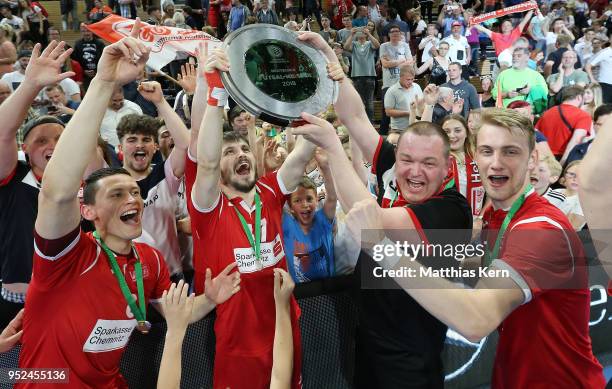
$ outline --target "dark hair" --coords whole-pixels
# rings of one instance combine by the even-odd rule
[[[228,114],[228,120],[231,126],[232,122],[233,124],[234,119],[238,117],[244,112],[246,112],[247,111],[243,108],[237,105],[233,107]]]
[[[243,142],[247,144],[248,146],[248,141],[245,137],[234,131],[223,132],[222,144],[231,143],[238,143]]]
[[[119,174],[124,174],[130,176],[130,173],[125,169],[120,167],[116,168],[108,167],[110,168],[104,168],[97,170],[92,173],[86,178],[84,187],[83,188],[83,203],[89,205],[95,205],[95,197],[99,188],[97,182],[102,179],[107,177]]]
[[[312,190],[317,191],[317,187],[313,180],[307,176],[303,176],[299,183],[298,182],[298,187],[301,187],[308,190]]]
[[[593,121],[597,121],[599,117],[607,115],[612,114],[612,104],[608,103],[610,104],[603,104],[596,108],[593,115]]]
[[[582,96],[584,92],[584,88],[580,86],[576,85],[571,85],[563,88],[561,92],[561,102],[572,100],[579,96]]]
[[[149,6],[146,11],[147,14],[149,15],[156,11],[161,11],[161,8],[153,5],[154,6]]]
[[[193,16],[193,9],[189,6],[183,6],[182,10],[186,13],[191,16],[192,14]]]
[[[450,152],[450,142],[448,136],[439,124],[428,122],[423,121],[419,121],[412,124],[403,132],[401,134],[398,140],[398,147],[403,137],[407,134],[410,133],[420,136],[437,136],[441,138],[443,142],[444,152],[444,157],[448,159]]]
[[[118,138],[120,141],[128,134],[136,134],[150,136],[156,141],[158,135],[158,131],[161,126],[161,122],[157,119],[147,115],[134,114],[130,114],[122,117],[116,129]]]
[[[397,28],[401,33],[401,29],[398,24],[393,23],[389,25],[388,32],[390,34],[392,29],[393,29]]]
[[[458,62],[456,61],[452,61],[454,62],[450,62],[448,66],[450,67],[451,65],[455,65],[459,67],[461,69],[462,69],[462,65]]]

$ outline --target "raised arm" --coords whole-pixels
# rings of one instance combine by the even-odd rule
[[[62,61],[70,55],[72,48],[62,54],[64,43],[53,42],[41,53],[41,44],[36,45],[33,51],[32,56],[25,72],[25,78],[19,86],[0,106],[0,118],[2,118],[2,126],[0,126],[0,182],[10,175],[15,168],[18,158],[18,150],[16,138],[16,133],[26,118],[28,110],[42,88],[48,85],[53,84],[73,75],[73,72],[61,73]]]
[[[418,67],[416,71],[416,75],[420,75],[425,72],[425,71],[430,70],[433,65],[433,58],[434,57],[430,58],[419,67]]]
[[[148,59],[149,49],[136,39],[140,29],[140,22],[137,18],[130,36],[123,39],[105,48],[98,65],[98,71],[91,83],[84,99],[65,129],[45,170],[39,197],[38,214],[35,227],[38,234],[45,239],[56,239],[64,236],[76,228],[80,222],[80,213],[77,195],[81,184],[82,176],[96,149],[99,129],[113,90],[137,78]],[[50,45],[51,50],[49,54],[56,56],[61,50],[61,46]],[[63,62],[63,56],[69,56],[69,52],[56,57],[60,67]]]
[[[373,50],[379,49],[380,45],[380,43],[377,38],[373,36],[368,28],[364,28],[364,34],[365,32],[368,38],[371,43],[372,47]]]
[[[478,31],[483,33],[489,37],[489,38],[491,37],[493,32],[489,29],[479,24],[475,24],[474,26]]]
[[[336,214],[337,198],[334,181],[331,172],[327,155],[327,152],[319,148],[316,149],[315,156],[316,161],[324,179],[325,191],[325,201],[323,207],[325,215],[329,220],[333,220]]]
[[[359,147],[368,161],[372,162],[380,136],[368,118],[360,96],[354,88],[352,84],[345,76],[332,50],[318,33],[304,33],[297,38],[302,40],[321,50],[326,56],[329,62],[328,67],[330,77],[339,82],[339,95],[334,107],[337,114],[342,123],[346,126],[352,139],[356,142]]]
[[[527,12],[521,21],[518,26],[520,31],[523,32],[524,29],[527,24],[531,19],[533,16],[533,10],[531,10]]]
[[[276,268],[274,271],[274,291],[276,318],[275,325],[275,332],[273,350],[273,363],[271,377],[270,389],[286,389],[290,388],[293,366],[293,338],[290,311],[290,299],[295,285],[290,275],[284,270]]]
[[[218,198],[220,191],[220,163],[222,143],[223,108],[227,99],[227,94],[221,83],[219,71],[229,71],[229,61],[226,54],[220,49],[216,49],[206,61],[204,68],[209,90],[206,110],[200,128],[197,140],[197,161],[198,165],[196,179],[192,191],[192,200],[197,207],[201,209],[210,208]]]
[[[344,44],[344,50],[346,50],[350,52],[352,51],[352,49],[354,37],[358,29],[355,27],[353,27],[345,43]]]
[[[586,155],[579,166],[580,185],[579,190],[579,197],[589,228],[600,259],[609,276],[612,277],[612,251],[609,231],[612,227],[612,221],[608,213],[612,206],[612,196],[608,196],[612,188],[612,182],[601,178],[609,174],[612,163],[612,155],[609,151],[612,146],[612,115],[604,122]]]
[[[208,85],[204,73],[204,68],[208,54],[207,43],[201,43],[196,51],[196,56],[198,60],[196,87],[193,99],[191,114],[191,125],[189,149],[190,152],[193,157],[197,157],[197,143],[199,131],[207,106],[205,102],[208,94]]]
[[[308,163],[312,158],[316,146],[302,137],[298,137],[295,148],[287,157],[285,161],[279,169],[278,174],[280,176],[285,187],[290,192],[296,189],[303,176],[305,168]],[[293,134],[296,134],[295,129]]]
[[[183,176],[186,162],[186,154],[190,139],[189,131],[182,120],[165,99],[160,84],[154,81],[144,82],[139,85],[138,90],[143,97],[154,104],[159,114],[164,120],[166,127],[169,131],[174,141],[175,145],[168,158],[171,162],[175,177],[180,178]]]

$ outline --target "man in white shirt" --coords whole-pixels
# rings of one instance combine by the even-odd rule
[[[449,50],[448,55],[451,62],[457,62],[461,64],[462,68],[462,77],[465,79],[469,79],[468,65],[471,63],[471,50],[466,38],[461,33],[463,26],[462,22],[456,21],[452,23],[451,30],[451,35],[450,35],[441,41],[449,43]]]
[[[23,29],[24,22],[22,18],[12,15],[12,11],[8,5],[4,4],[0,6],[0,15],[2,16],[2,20],[0,20],[0,25],[8,24],[12,27],[16,34],[19,34]]]
[[[599,52],[590,59],[590,61],[585,68],[590,77],[592,82],[597,82],[601,85],[604,103],[612,103],[612,71],[609,70],[612,69],[612,47],[607,47]],[[597,79],[594,78],[592,72],[592,67],[600,65],[600,71]]]
[[[103,139],[116,149],[120,142],[117,135],[117,127],[121,118],[129,114],[143,114],[142,109],[137,104],[125,99],[124,97],[123,90],[120,88],[115,90],[111,98],[109,105],[106,110],[100,129],[100,134]]]
[[[401,66],[398,82],[390,87],[385,96],[384,101],[385,114],[390,117],[390,129],[403,131],[409,126],[410,108],[411,103],[418,98],[422,98],[423,94],[419,85],[414,83],[415,73],[413,66]]]

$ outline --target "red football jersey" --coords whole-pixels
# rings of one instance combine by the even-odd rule
[[[553,107],[546,111],[538,121],[535,127],[547,138],[547,141],[554,155],[558,157],[562,156],[572,136],[575,129],[582,129],[587,131],[587,135],[591,131],[592,121],[590,115],[581,109],[568,104],[560,104],[563,115],[572,127],[570,130],[562,119],[557,106]]]
[[[580,388],[603,388],[605,384],[601,366],[593,355],[589,333],[590,293],[588,287],[586,263],[581,242],[564,214],[546,200],[536,195],[533,188],[510,223],[504,235],[499,257],[492,263],[498,268],[511,270],[511,276],[525,295],[525,301],[508,316],[499,327],[499,340],[495,359],[492,388],[533,388],[537,387]],[[507,212],[489,208],[484,215],[486,240],[492,248]]]
[[[123,351],[136,324],[134,317],[120,289],[119,284],[112,271],[106,255],[92,235],[74,230],[70,243],[57,255],[52,257],[46,256],[44,247],[53,247],[53,242],[36,237],[35,252],[33,260],[33,274],[26,298],[22,342],[19,364],[20,368],[69,368],[69,384],[57,384],[62,388],[128,388],[119,370],[119,364]],[[135,243],[142,265],[145,297],[147,301],[159,299],[170,286],[169,275],[162,255],[149,245]],[[129,257],[117,256],[117,261],[125,276],[128,286],[137,299],[137,290],[134,270],[135,258],[132,253]],[[17,384],[15,388],[35,388],[35,384]]]
[[[257,260],[236,211],[240,212],[249,226],[254,238],[255,205],[251,206],[240,198],[229,199],[222,192],[212,207],[205,209],[198,208],[190,196],[195,179],[197,165],[188,154],[185,174],[194,245],[194,261],[195,277],[194,282],[196,293],[203,293],[206,268],[211,268],[213,278],[234,261],[241,274],[241,290],[226,302],[217,307],[217,315],[215,323],[216,349],[213,380],[215,388],[249,389],[266,388],[270,385],[275,324],[275,303],[273,293],[273,268],[287,269],[283,243],[281,218],[286,195],[289,194],[276,171],[257,180],[256,188],[261,200],[261,258]],[[294,349],[293,388],[301,387],[301,344],[298,320],[299,308],[292,298],[292,320]]]

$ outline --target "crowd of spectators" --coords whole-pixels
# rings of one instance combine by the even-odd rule
[[[0,301],[0,328],[6,327],[24,306],[33,269],[34,242],[48,242],[33,232],[41,181],[64,127],[71,123],[91,88],[97,88],[107,44],[85,27],[114,13],[130,19],[144,14],[147,24],[202,30],[222,40],[228,34],[252,23],[280,25],[293,31],[315,31],[361,99],[368,124],[377,130],[368,143],[347,129],[346,116],[331,107],[320,115],[335,130],[364,188],[386,208],[402,200],[399,189],[391,199],[388,187],[398,184],[388,174],[396,160],[381,159],[386,146],[397,149],[399,137],[420,120],[437,124],[447,134],[452,162],[447,183],[467,199],[473,220],[474,238],[478,237],[487,208],[491,208],[475,162],[475,137],[482,117],[494,106],[516,111],[534,125],[539,159],[528,173],[535,191],[565,214],[576,232],[588,227],[579,197],[581,164],[607,118],[612,116],[612,5],[601,1],[538,1],[539,9],[471,25],[472,16],[519,3],[515,0],[440,2],[436,19],[434,1],[403,2],[335,0],[327,6],[318,0],[231,0],[189,1],[180,7],[170,0],[158,4],[137,0],[86,1],[83,15],[75,0],[61,0],[61,25],[53,25],[43,4],[28,0],[0,0],[0,110],[3,123],[0,133],[0,241],[0,255],[2,290]],[[267,205],[280,195],[279,221],[260,220],[263,238],[267,228],[283,239],[271,236],[260,242],[273,252],[281,242],[288,272],[296,284],[353,273],[361,250],[353,244],[346,215],[338,200],[343,188],[332,177],[328,152],[296,136],[292,130],[258,120],[233,101],[212,101],[203,72],[205,57],[178,59],[163,69],[170,77],[143,66],[125,85],[115,82],[100,115],[95,153],[80,181],[98,168],[122,168],[137,181],[142,202],[142,234],[134,241],[148,244],[164,257],[169,281],[195,283],[195,291],[201,295],[210,277],[206,267],[213,267],[213,277],[223,275],[221,264],[204,267],[199,261],[206,246],[191,219],[195,213],[203,221],[205,213],[221,204],[244,206],[225,197],[198,196],[200,207],[189,202],[202,170],[213,169],[217,162],[203,162],[194,149],[215,156],[198,138],[206,123],[223,129],[223,162],[227,144],[236,145],[236,161],[228,174],[225,164],[218,175],[205,176],[212,180],[242,180],[251,173],[258,179],[257,190]],[[36,76],[31,68],[42,68],[41,60],[57,51],[70,54],[53,57],[58,67],[57,77]],[[287,296],[280,292],[283,274],[277,271],[266,295],[289,305]],[[56,46],[66,31],[81,31],[74,45]],[[247,293],[253,293],[248,264],[239,264]],[[93,217],[80,223],[83,231],[93,231]],[[187,302],[181,283],[174,294]],[[224,70],[221,54],[212,68]],[[52,256],[47,246],[35,255]],[[81,202],[88,206],[86,193],[79,193]],[[132,214],[120,216],[123,221],[135,220]],[[252,152],[252,161],[242,156]],[[410,183],[410,191],[421,183]]]

